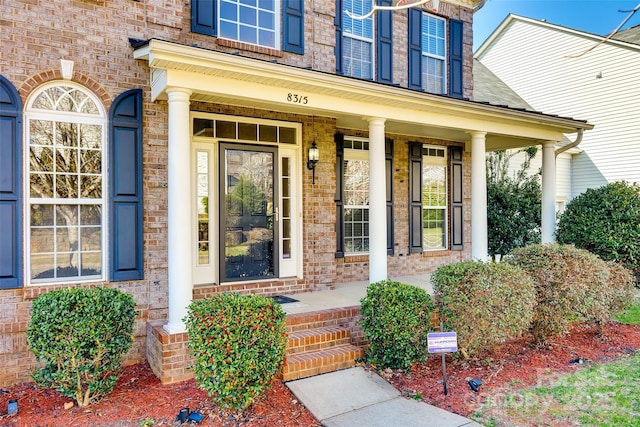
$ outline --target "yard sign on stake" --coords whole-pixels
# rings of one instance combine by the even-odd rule
[[[455,352],[458,350],[457,345],[457,336],[456,332],[437,332],[433,333],[428,333],[428,353],[440,353],[442,358],[442,366],[443,378],[444,394],[447,395],[447,387],[446,368],[445,353]],[[444,329],[442,323],[440,329]]]

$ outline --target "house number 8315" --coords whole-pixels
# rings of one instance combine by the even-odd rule
[[[287,96],[287,101],[289,102],[303,104],[307,104],[308,102],[308,97],[293,93],[288,93]]]

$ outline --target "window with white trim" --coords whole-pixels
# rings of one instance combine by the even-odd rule
[[[447,161],[446,148],[424,146],[422,150],[423,151],[422,168],[422,186],[423,190],[422,195],[423,217],[423,246],[424,250],[436,249],[442,249],[447,248]]]
[[[267,47],[276,49],[279,45],[280,2],[271,0],[219,0],[218,7],[219,37],[240,42]]]
[[[101,102],[83,87],[69,82],[58,82],[41,87],[34,93],[26,111],[26,133],[29,144],[26,163],[28,172],[26,221],[27,225],[28,276],[31,283],[53,283],[63,281],[99,280],[103,278],[105,250],[104,246],[105,190],[105,160],[104,149],[106,118]]]
[[[372,0],[344,0],[342,17],[343,41],[342,51],[343,55],[343,73],[348,76],[369,79],[373,79],[374,49],[374,23],[373,16],[363,19],[352,19],[345,11],[347,11],[353,15],[358,16],[363,16],[370,12],[372,8]]]
[[[444,94],[447,92],[446,85],[446,21],[442,18],[425,13],[423,13],[422,18],[421,34],[422,58],[422,79],[423,89],[429,93]]]
[[[367,253],[369,249],[369,165],[368,140],[355,138],[351,139],[345,137],[344,142],[344,251],[351,254],[360,253]]]

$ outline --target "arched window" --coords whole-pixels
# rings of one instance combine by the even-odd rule
[[[47,84],[39,88],[30,96],[25,113],[25,132],[29,146],[26,152],[26,190],[27,210],[26,214],[27,234],[27,276],[30,283],[45,283],[96,280],[104,279],[105,249],[105,164],[106,116],[103,106],[97,97],[80,85],[65,81]]]

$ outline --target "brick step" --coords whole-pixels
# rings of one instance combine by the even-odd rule
[[[328,326],[346,326],[353,322],[360,317],[360,306],[353,306],[351,307],[329,309],[305,313],[289,314],[286,318],[286,328],[288,333],[310,329],[320,328]]]
[[[288,357],[285,363],[283,374],[283,380],[288,381],[317,375],[355,366],[355,360],[364,356],[364,349],[350,344],[345,344],[337,346],[319,350],[296,354]]]
[[[287,356],[291,356],[295,354],[324,349],[336,346],[350,343],[350,329],[338,326],[327,326],[321,328],[309,329],[291,332],[288,337]]]

